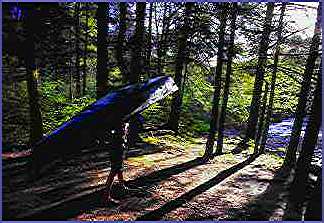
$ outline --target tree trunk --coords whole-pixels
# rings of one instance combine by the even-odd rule
[[[322,179],[322,175],[319,175],[314,188],[313,193],[309,202],[306,209],[305,216],[305,221],[321,221],[322,219]]]
[[[183,89],[182,88],[183,76],[183,72],[188,55],[188,42],[187,44],[189,33],[190,25],[189,21],[194,5],[193,3],[185,3],[185,19],[184,24],[181,28],[179,32],[178,43],[178,47],[177,54],[175,62],[175,82],[179,89]],[[178,90],[173,96],[171,107],[171,111],[169,115],[168,125],[174,132],[178,132],[179,121],[181,109],[182,101],[182,92]]]
[[[158,74],[161,74],[161,44],[162,40],[161,42],[161,36],[159,34],[159,28],[157,16],[158,13],[156,12],[158,11],[157,8],[157,3],[155,3],[155,7],[154,8],[155,12],[154,17],[155,15],[155,27],[157,35],[156,37],[157,43],[157,70]],[[163,16],[166,16],[166,8],[164,8]]]
[[[105,95],[108,87],[108,68],[107,64],[108,56],[108,44],[107,39],[108,21],[108,17],[109,3],[97,3],[98,8],[97,9],[97,25],[98,29],[97,34],[97,66],[96,85],[96,89],[97,99],[98,99]]]
[[[225,40],[225,33],[227,17],[227,10],[228,10],[227,6],[223,3],[220,17],[219,36],[218,43],[217,60],[217,64],[215,74],[214,84],[214,88],[213,103],[211,115],[210,128],[205,151],[204,158],[209,159],[213,152],[213,150],[215,139],[215,134],[217,129],[219,116],[219,103],[221,88],[221,79],[223,64],[223,59]]]
[[[233,3],[232,6],[231,18],[230,31],[231,32],[228,53],[228,59],[226,69],[226,76],[224,88],[223,102],[222,105],[220,118],[219,123],[217,146],[216,154],[221,154],[222,152],[223,145],[224,131],[224,125],[226,116],[226,112],[229,94],[230,86],[230,80],[232,73],[232,63],[234,55],[234,42],[235,38],[236,22],[238,7],[237,3]]]
[[[271,120],[273,106],[275,89],[276,77],[278,66],[280,50],[280,46],[282,42],[282,37],[283,21],[286,7],[287,3],[282,3],[281,9],[281,13],[280,15],[278,28],[277,35],[277,43],[274,58],[274,62],[273,66],[271,82],[270,91],[270,95],[268,108],[266,118],[265,125],[262,136],[260,148],[259,152],[263,154],[265,147],[268,135],[269,128],[270,124],[270,118]]]
[[[116,52],[116,56],[117,64],[124,78],[124,81],[126,84],[127,80],[128,74],[126,62],[123,57],[125,49],[126,41],[125,37],[126,29],[127,8],[127,3],[123,2],[122,2],[120,3],[119,4],[119,29],[117,39]]]
[[[83,84],[82,88],[83,92],[82,91],[83,96],[86,95],[86,91],[87,79],[86,81],[87,75],[87,54],[88,36],[88,3],[85,3],[85,13],[86,19],[85,24],[86,22],[85,31],[85,40],[84,47],[83,68]]]
[[[255,135],[259,112],[259,108],[261,97],[262,91],[262,87],[264,79],[265,68],[267,60],[267,51],[269,44],[270,35],[272,27],[271,26],[274,8],[274,3],[267,3],[267,8],[265,21],[262,34],[258,55],[258,62],[256,72],[255,82],[254,85],[253,96],[250,107],[251,108],[248,120],[247,130],[246,135],[246,139],[254,139]]]
[[[131,65],[130,75],[129,73],[128,79],[130,83],[135,83],[139,81],[140,77],[143,73],[144,61],[145,58],[144,53],[144,39],[145,25],[144,27],[145,15],[146,3],[144,2],[139,2],[141,3],[136,3],[136,26],[134,36],[134,41],[132,45],[133,46],[132,50]]]
[[[29,13],[26,19],[26,46],[25,59],[27,75],[27,89],[29,101],[30,111],[30,144],[33,144],[40,140],[43,136],[43,126],[41,110],[39,99],[39,93],[37,87],[36,72],[38,72],[35,62],[35,34],[38,32],[37,27],[38,21],[35,15],[35,10],[30,5],[29,9]]]
[[[291,188],[290,201],[292,202],[294,209],[296,213],[300,213],[304,201],[308,179],[309,177],[312,156],[317,145],[317,141],[320,128],[321,124],[321,87],[322,81],[321,68],[318,73],[318,81],[315,92],[315,96],[313,101],[311,113],[308,124],[307,125],[300,155],[297,162],[296,170],[294,179],[292,183]]]
[[[80,3],[76,2],[75,5],[75,27],[75,40],[76,58],[75,64],[76,70],[76,75],[75,73],[76,83],[76,95],[78,98],[81,94],[81,85],[80,66],[80,51],[79,47],[80,43]]]
[[[284,164],[287,166],[293,166],[296,161],[296,154],[297,148],[299,141],[304,117],[306,112],[305,109],[307,102],[307,97],[309,93],[311,80],[315,66],[316,60],[318,56],[318,51],[320,44],[320,23],[321,3],[319,3],[317,14],[317,20],[315,25],[315,29],[311,44],[310,49],[309,55],[307,59],[300,94],[296,111],[295,112],[295,118],[292,130],[291,136],[286,155]]]
[[[148,31],[148,35],[147,52],[146,65],[146,69],[148,73],[149,77],[150,75],[150,66],[151,60],[152,44],[152,21],[153,7],[153,3],[150,3],[149,14],[149,20]]]
[[[264,119],[267,107],[267,103],[268,89],[269,89],[268,86],[269,86],[267,82],[265,84],[265,89],[262,100],[262,106],[261,111],[259,117],[258,126],[257,130],[258,130],[256,134],[255,143],[254,154],[258,154],[259,153],[258,149],[260,144],[260,140],[262,135],[262,131],[264,130]]]

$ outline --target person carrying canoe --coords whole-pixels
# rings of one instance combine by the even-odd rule
[[[130,189],[126,187],[124,178],[123,177],[123,160],[124,160],[127,143],[127,137],[129,124],[127,123],[120,122],[109,132],[110,134],[111,147],[110,151],[110,155],[111,169],[106,182],[106,193],[105,202],[118,204],[120,202],[117,200],[112,198],[111,194],[111,190],[112,186],[115,176],[117,176],[123,190],[128,190]]]

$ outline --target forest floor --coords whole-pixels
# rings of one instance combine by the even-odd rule
[[[26,160],[22,156],[20,162],[12,161],[17,159],[3,156],[3,197],[4,219],[49,220],[142,220],[281,220],[284,214],[288,194],[287,189],[292,178],[291,174],[281,169],[282,160],[279,155],[273,152],[263,154],[257,157],[253,157],[251,148],[235,154],[231,153],[240,141],[240,137],[236,136],[226,138],[224,146],[224,154],[217,156],[206,164],[199,159],[203,153],[206,138],[202,137],[186,139],[169,135],[156,136],[152,135],[136,148],[129,151],[128,158],[125,163],[125,177],[129,186],[139,188],[141,192],[131,193],[122,193],[116,183],[113,190],[121,199],[120,205],[110,206],[102,202],[105,181],[109,170],[108,158],[109,154],[105,151],[83,154],[73,160],[59,162],[51,173],[32,183],[26,183],[25,172]]]

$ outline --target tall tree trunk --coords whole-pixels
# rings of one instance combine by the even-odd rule
[[[260,45],[258,53],[258,62],[256,71],[256,75],[254,85],[253,96],[250,107],[251,108],[248,120],[247,130],[246,135],[246,139],[254,139],[255,135],[259,112],[259,106],[261,98],[262,91],[262,87],[264,79],[265,68],[267,60],[267,51],[269,44],[270,35],[272,27],[271,26],[274,8],[274,3],[267,3],[266,16],[262,34]]]
[[[144,37],[145,25],[144,27],[145,15],[146,3],[142,2],[138,2],[140,3],[136,3],[136,26],[134,36],[134,40],[132,52],[131,63],[131,72],[128,77],[129,82],[131,83],[135,83],[139,81],[140,77],[143,73],[144,59],[145,59],[144,52]]]
[[[88,3],[85,3],[85,14],[86,18],[85,23],[86,23],[85,30],[85,40],[84,47],[83,68],[83,79],[82,94],[84,95],[86,94],[86,90],[87,80],[86,81],[87,75],[87,54],[88,36]]]
[[[162,71],[161,64],[161,51],[162,47],[161,44],[162,43],[160,34],[159,33],[159,25],[157,17],[158,12],[157,7],[157,3],[155,3],[155,8],[154,6],[155,14],[154,12],[155,22],[155,28],[157,35],[156,34],[157,52],[157,70],[158,74],[161,74],[161,69]],[[163,14],[164,18],[166,15],[166,6],[164,5],[165,6]]]
[[[265,115],[267,108],[267,99],[269,87],[268,83],[266,81],[265,85],[265,89],[262,100],[262,106],[261,111],[259,117],[258,125],[257,130],[255,141],[254,154],[258,154],[259,152],[258,148],[259,150],[260,141],[262,134],[263,129],[264,131],[264,121]]]
[[[286,155],[284,164],[287,166],[293,166],[296,161],[296,154],[297,148],[299,141],[304,117],[306,112],[305,109],[307,102],[307,97],[309,93],[311,80],[315,66],[316,60],[318,56],[318,51],[320,44],[320,37],[321,31],[320,33],[321,7],[321,3],[319,3],[317,14],[317,20],[315,25],[315,29],[311,44],[310,49],[309,55],[306,62],[306,65],[303,77],[303,80],[300,92],[300,96],[298,102],[297,108],[295,112],[295,118],[292,130],[291,136]]]
[[[238,4],[236,3],[232,3],[231,21],[230,28],[230,39],[228,53],[228,59],[226,69],[226,75],[224,88],[223,101],[222,105],[220,118],[219,123],[217,146],[216,154],[221,154],[222,152],[223,145],[224,131],[224,125],[226,116],[226,112],[230,89],[230,81],[232,73],[232,63],[234,55],[234,42],[235,38],[236,22],[238,8]]]
[[[315,92],[315,96],[313,101],[311,113],[308,124],[307,125],[300,155],[297,162],[296,170],[294,179],[291,186],[290,196],[290,200],[293,205],[293,209],[297,213],[301,213],[301,209],[305,198],[306,193],[306,189],[310,171],[312,156],[317,145],[317,141],[320,128],[321,124],[321,97],[322,81],[321,68],[318,73],[318,81]]]
[[[221,88],[221,79],[223,64],[223,58],[225,42],[225,33],[227,17],[227,13],[228,7],[226,3],[222,3],[222,9],[220,17],[219,36],[218,42],[217,63],[215,72],[214,83],[214,88],[213,103],[211,115],[210,128],[205,151],[204,158],[209,159],[213,152],[213,150],[215,139],[215,134],[218,126],[219,114],[219,104]]]
[[[70,53],[69,60],[68,58],[69,64],[69,70],[68,68],[69,74],[69,98],[71,102],[73,99],[73,64],[72,57],[71,53]],[[69,31],[69,52],[71,52],[73,51],[72,48],[73,50],[73,42],[71,41],[72,37],[72,26]]]
[[[76,2],[75,5],[75,17],[76,21],[75,26],[75,40],[76,58],[75,64],[76,70],[76,75],[75,73],[76,83],[76,95],[78,98],[81,94],[81,84],[80,65],[80,51],[79,47],[80,43],[80,3]]]
[[[148,37],[147,50],[146,67],[147,72],[150,73],[151,54],[152,50],[152,23],[153,7],[153,3],[150,3],[149,14],[149,18],[148,33]],[[150,74],[149,75],[150,77]]]
[[[183,89],[182,88],[183,80],[183,72],[188,55],[188,40],[190,25],[189,21],[191,16],[193,7],[194,7],[194,3],[185,3],[185,19],[184,24],[179,31],[178,44],[177,54],[175,62],[175,82],[179,89]],[[171,111],[169,115],[168,125],[173,131],[178,132],[179,121],[181,109],[182,101],[182,92],[178,90],[173,96],[171,107]]]
[[[268,136],[268,134],[270,123],[270,119],[271,119],[274,100],[275,89],[276,77],[278,66],[280,50],[280,46],[282,42],[282,37],[283,21],[286,7],[287,3],[282,3],[281,9],[281,13],[280,15],[278,28],[277,35],[277,39],[276,48],[274,56],[274,62],[273,66],[271,82],[270,91],[270,95],[268,108],[266,118],[265,125],[262,136],[260,148],[259,152],[263,154]]]
[[[97,25],[98,29],[97,34],[97,64],[96,87],[96,92],[97,98],[100,98],[105,95],[106,92],[108,87],[108,66],[107,62],[108,58],[108,44],[107,40],[108,26],[108,17],[109,3],[97,3],[98,8],[97,9]]]
[[[26,41],[26,46],[25,59],[27,75],[27,89],[29,101],[30,111],[30,144],[34,144],[42,138],[43,134],[43,126],[41,110],[39,99],[39,93],[37,87],[36,72],[38,72],[35,62],[35,36],[38,31],[37,28],[38,23],[38,19],[36,18],[35,11],[31,5],[29,8],[29,13],[26,19],[26,34],[27,32]]]
[[[120,3],[119,4],[119,27],[117,39],[116,52],[116,57],[118,66],[124,78],[124,82],[126,83],[127,81],[128,73],[126,63],[123,56],[124,54],[126,42],[125,36],[126,30],[127,8],[127,3],[123,2],[122,2]]]

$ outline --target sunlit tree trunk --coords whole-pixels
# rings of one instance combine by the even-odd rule
[[[183,72],[185,65],[186,59],[188,56],[188,40],[190,25],[189,21],[194,5],[193,3],[185,3],[185,20],[183,25],[180,29],[179,33],[178,42],[177,53],[175,63],[175,82],[179,89],[183,89],[182,88],[183,80]],[[179,122],[180,115],[182,102],[182,91],[178,90],[173,96],[171,107],[171,111],[169,115],[168,125],[173,131],[178,132]]]
[[[209,159],[213,152],[213,150],[215,139],[215,134],[217,130],[218,123],[219,117],[219,104],[221,88],[221,78],[223,66],[224,59],[223,58],[224,53],[225,37],[225,33],[227,17],[227,12],[228,8],[227,4],[222,3],[222,10],[220,16],[220,21],[218,42],[217,61],[214,80],[214,88],[213,103],[211,115],[210,128],[205,151],[204,158]]]
[[[282,3],[281,9],[281,13],[280,15],[278,28],[277,35],[277,39],[276,48],[274,56],[274,62],[273,66],[271,82],[270,91],[270,95],[268,108],[266,116],[265,124],[262,136],[259,152],[263,154],[265,147],[268,136],[269,127],[270,125],[270,121],[272,114],[274,100],[275,88],[276,78],[278,66],[280,50],[280,46],[282,42],[282,37],[283,21],[286,7],[287,3]]]
[[[152,49],[152,23],[153,7],[153,3],[150,3],[149,13],[149,17],[148,32],[148,37],[147,50],[146,67],[148,72],[150,72],[151,57]]]
[[[270,34],[272,29],[271,24],[273,15],[274,7],[274,3],[267,3],[266,17],[265,19],[260,45],[258,53],[258,61],[256,71],[256,75],[254,85],[253,95],[250,107],[251,108],[248,120],[246,135],[246,139],[254,139],[255,135],[259,112],[261,96],[262,92],[262,87],[264,79],[265,68],[267,60],[267,51],[269,44]]]
[[[259,152],[260,139],[261,139],[263,128],[264,130],[264,119],[267,108],[267,104],[268,90],[269,90],[268,87],[269,86],[267,82],[265,84],[265,88],[262,100],[262,106],[261,111],[259,117],[258,125],[257,130],[255,141],[254,154],[258,154]]]
[[[83,68],[83,74],[82,93],[84,95],[86,94],[87,76],[87,54],[88,36],[88,3],[85,3],[85,17],[86,15],[85,24],[85,38],[84,47]]]
[[[307,97],[309,93],[313,72],[316,64],[316,60],[319,56],[318,51],[320,44],[320,33],[321,35],[320,27],[320,23],[321,3],[319,3],[317,14],[317,21],[316,21],[314,34],[312,39],[308,59],[307,57],[306,65],[303,77],[303,80],[301,88],[297,107],[295,113],[295,118],[292,130],[292,132],[285,159],[285,166],[293,166],[296,161],[296,152],[300,137],[303,121],[306,112],[305,110],[307,102]]]
[[[235,38],[236,22],[238,7],[237,3],[233,3],[232,6],[230,30],[230,39],[228,53],[228,59],[226,69],[226,77],[225,81],[223,99],[220,118],[219,123],[217,146],[216,154],[221,154],[222,152],[223,145],[224,131],[224,127],[226,115],[226,112],[230,89],[230,81],[232,73],[232,63],[234,55],[234,42]]]
[[[75,43],[76,55],[76,59],[75,63],[76,71],[75,77],[76,79],[76,95],[78,98],[81,94],[81,84],[80,65],[80,47],[79,49],[80,41],[80,3],[76,2],[78,3],[75,3]]]
[[[29,13],[26,19],[26,51],[24,56],[26,65],[27,77],[27,89],[29,101],[30,111],[30,143],[33,144],[40,140],[43,135],[43,126],[41,110],[39,99],[39,93],[37,87],[37,81],[36,77],[38,71],[35,62],[35,35],[40,31],[36,28],[38,23],[33,6],[28,6]]]
[[[124,55],[125,49],[126,40],[125,35],[126,31],[127,7],[127,3],[123,2],[122,2],[120,3],[119,4],[119,28],[118,32],[116,48],[115,53],[116,51],[116,56],[117,64],[124,78],[124,82],[127,82],[127,78],[129,74],[128,74],[126,62],[124,59]]]
[[[106,92],[108,87],[108,47],[107,37],[108,29],[108,17],[109,3],[97,3],[98,8],[97,9],[97,25],[98,29],[97,34],[97,65],[96,86],[96,90],[97,98],[100,98],[105,95]]]
[[[131,68],[130,73],[128,79],[130,83],[134,83],[138,82],[141,75],[143,75],[143,71],[145,55],[143,54],[145,53],[144,48],[144,37],[145,25],[144,27],[145,15],[146,3],[142,2],[138,2],[140,3],[136,3],[136,24],[134,36],[134,40],[132,45],[132,49],[131,64],[130,63]]]

